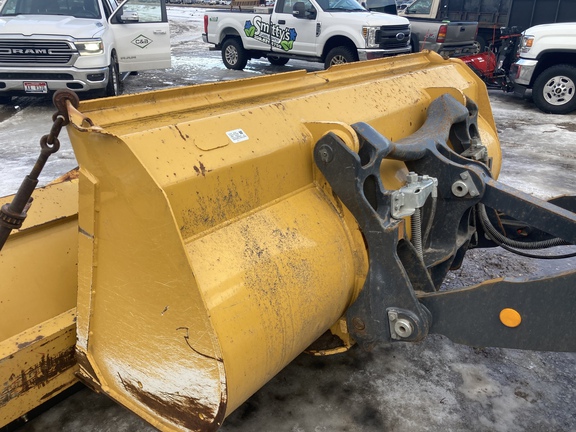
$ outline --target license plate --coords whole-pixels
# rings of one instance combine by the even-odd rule
[[[47,83],[45,82],[24,82],[24,89],[26,93],[48,93]]]

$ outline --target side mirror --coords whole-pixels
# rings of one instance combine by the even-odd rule
[[[310,11],[306,11],[306,7],[304,2],[298,2],[294,4],[292,14],[295,17],[301,19],[315,19],[316,17],[316,11],[314,10]]]
[[[297,18],[304,19],[306,11],[305,10],[305,6],[304,2],[296,2],[293,6],[293,8],[292,15]]]

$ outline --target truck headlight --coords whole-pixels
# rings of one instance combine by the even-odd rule
[[[75,45],[80,55],[95,55],[102,54],[104,51],[103,44],[102,40],[98,39],[91,40],[75,41]]]
[[[362,30],[362,34],[364,38],[366,44],[366,48],[379,48],[378,35],[379,30],[380,32],[380,27],[363,26]]]
[[[524,35],[522,38],[521,44],[520,44],[518,52],[521,54],[524,54],[528,52],[532,46],[534,41],[534,36],[528,35]]]

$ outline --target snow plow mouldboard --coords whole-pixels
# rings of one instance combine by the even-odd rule
[[[351,345],[345,313],[358,296],[367,277],[369,262],[365,241],[354,216],[337,198],[313,159],[315,144],[327,134],[341,140],[356,153],[360,146],[358,131],[351,126],[361,121],[393,142],[414,134],[425,122],[431,102],[442,95],[465,110],[465,131],[479,138],[487,151],[493,176],[499,174],[501,153],[486,90],[476,76],[462,63],[428,53],[351,64],[316,73],[295,72],[83,102],[78,111],[70,106],[68,131],[79,165],[77,352],[81,378],[162,430],[216,431],[226,417],[306,348],[319,355],[342,351]],[[384,187],[394,191],[404,184],[409,173],[403,162],[385,159],[379,169]],[[311,345],[330,328],[340,342],[335,345]],[[398,242],[404,238],[408,222],[401,218],[394,228]],[[466,123],[474,115],[473,126]]]

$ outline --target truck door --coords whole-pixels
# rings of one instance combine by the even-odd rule
[[[166,9],[165,0],[125,0],[109,19],[111,30],[114,35],[120,72],[137,71],[141,70],[169,68],[171,64],[170,47],[170,33]]]
[[[255,11],[253,15],[243,14],[237,19],[243,22],[244,25],[242,37],[242,42],[245,49],[266,50],[270,50],[272,33],[271,28],[271,13],[259,13]]]
[[[272,51],[308,55],[320,55],[316,51],[317,18],[318,12],[316,8],[309,0],[277,0],[271,26],[272,36]],[[293,15],[294,5],[301,4],[295,7],[301,11],[298,18]]]

